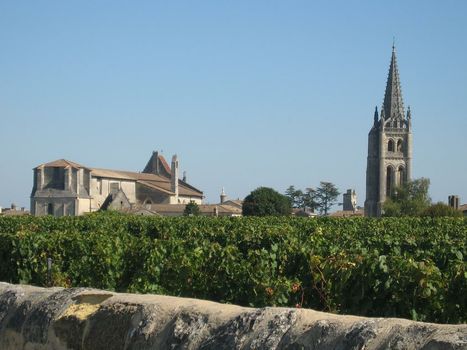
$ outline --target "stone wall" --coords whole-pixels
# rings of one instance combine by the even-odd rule
[[[452,349],[467,349],[467,325],[443,325],[414,322],[402,319],[366,318],[351,316],[341,316],[302,309],[284,308],[270,308],[254,309],[199,300],[165,296],[124,294],[81,288],[66,289],[58,288],[43,288],[0,283],[0,349],[246,349]]]

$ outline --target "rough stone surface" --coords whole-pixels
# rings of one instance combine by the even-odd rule
[[[13,285],[0,282],[0,349],[175,349],[308,349],[353,349],[357,350],[382,349],[404,350],[409,349],[441,349],[458,350],[467,349],[467,325],[444,325],[415,322],[403,319],[387,318],[368,318],[328,314],[305,309],[275,308],[252,309],[200,300],[153,295],[122,294],[83,288],[66,289],[56,288],[49,289],[20,285]]]

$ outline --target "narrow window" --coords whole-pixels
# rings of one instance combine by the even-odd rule
[[[402,152],[403,150],[403,143],[401,139],[399,139],[397,143],[397,152]]]
[[[387,169],[386,188],[386,196],[389,198],[392,192],[394,179],[394,171],[392,167],[388,166]]]
[[[405,183],[405,179],[404,168],[405,167],[401,166],[398,169],[398,185],[400,186],[404,184]]]
[[[48,203],[47,208],[47,214],[50,215],[54,215],[54,207],[53,203]]]
[[[394,142],[393,140],[389,140],[388,143],[388,151],[390,152],[394,152]]]

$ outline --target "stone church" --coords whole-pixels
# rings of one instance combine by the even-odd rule
[[[157,152],[153,152],[143,172],[134,172],[113,170],[88,167],[63,159],[39,165],[34,170],[34,179],[31,197],[31,215],[52,215],[56,216],[79,215],[103,209],[123,210],[160,204],[186,204],[192,201],[198,204],[202,204],[203,192],[187,183],[185,175],[181,180],[179,176],[179,165],[177,155],[173,156],[170,167],[164,157]]]
[[[366,178],[366,198],[364,206],[365,216],[378,217],[382,215],[382,207],[387,197],[391,195],[395,187],[411,180],[412,138],[411,113],[410,106],[405,114],[395,48],[393,44],[392,54],[383,105],[379,114],[376,106],[374,117],[374,122],[368,136],[368,152]]]

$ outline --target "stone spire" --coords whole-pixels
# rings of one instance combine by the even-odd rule
[[[385,119],[393,118],[398,119],[404,119],[404,109],[401,89],[398,69],[395,48],[393,43],[391,61],[388,76],[383,106],[384,113]]]

